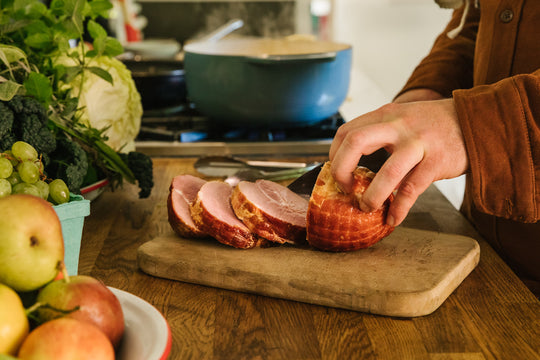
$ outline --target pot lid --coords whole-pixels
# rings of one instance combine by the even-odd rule
[[[335,52],[351,48],[351,46],[347,44],[325,41],[314,40],[309,37],[303,36],[289,36],[291,37],[277,38],[243,37],[229,37],[216,42],[196,42],[188,44],[184,48],[185,52],[212,55],[237,56],[259,56],[263,55],[275,56],[296,55],[317,54],[322,53]]]

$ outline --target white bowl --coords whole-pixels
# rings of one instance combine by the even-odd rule
[[[169,326],[166,320],[163,316],[154,306],[142,299],[130,293],[115,288],[109,287],[109,288],[119,300],[121,304],[123,312],[125,324],[125,331],[117,355],[117,360],[163,360],[167,359],[171,349],[172,342],[172,338]]]
[[[109,180],[106,178],[86,186],[80,189],[81,194],[86,200],[90,200],[91,201],[95,199],[100,195],[106,190],[106,186],[109,184]]]

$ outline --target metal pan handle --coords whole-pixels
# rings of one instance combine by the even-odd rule
[[[244,24],[243,20],[239,19],[233,19],[228,22],[210,33],[203,36],[192,41],[201,42],[216,42],[220,40],[234,31],[241,28]]]

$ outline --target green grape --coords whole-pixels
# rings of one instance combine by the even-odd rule
[[[23,182],[30,184],[34,183],[40,179],[40,174],[38,166],[32,161],[23,161],[17,165],[17,170]]]
[[[25,142],[21,141],[16,141],[12,146],[11,150],[13,155],[18,159],[22,161],[34,161],[38,160],[38,154],[35,148],[31,145]]]
[[[65,203],[69,201],[69,190],[65,182],[61,179],[55,179],[49,183],[49,198],[52,202],[56,204],[60,204]]]
[[[12,173],[13,171],[13,167],[9,159],[8,159],[4,157],[0,157],[0,179],[5,179],[9,177]]]
[[[38,197],[42,197],[39,190],[35,185],[26,183],[22,183],[16,184],[12,189],[12,193],[17,194],[26,194],[33,195]]]
[[[11,186],[15,186],[14,185],[22,182],[22,180],[18,172],[15,171],[6,179],[10,182]]]
[[[39,161],[34,162],[38,168],[38,169],[40,173],[40,174],[44,174],[44,165],[42,161],[38,160]]]
[[[13,167],[16,167],[19,162],[13,155],[11,150],[7,150],[3,152],[10,161]]]
[[[47,200],[49,195],[49,184],[42,180],[39,180],[33,185],[37,187],[40,192],[40,196],[44,199]]]
[[[0,198],[4,197],[11,194],[12,190],[11,185],[8,180],[4,179],[0,179]]]

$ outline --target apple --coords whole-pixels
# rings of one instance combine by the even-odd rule
[[[84,275],[76,275],[74,276],[67,276],[63,279],[51,282],[41,289],[37,297],[37,303],[49,305],[40,307],[37,310],[39,321],[44,322],[62,316],[68,317],[92,323],[107,335],[114,347],[117,347],[124,333],[124,318],[122,308],[119,301],[109,288],[108,288],[99,280],[93,277]]]
[[[18,349],[24,339],[28,335],[29,329],[29,322],[27,317],[21,300],[16,292],[12,289],[5,285],[0,283],[0,313],[0,354],[12,355],[16,355]]]
[[[52,205],[45,200],[31,195],[19,194],[13,194],[0,199],[0,282],[19,292],[31,291],[39,288],[54,279],[57,274],[59,265],[64,260],[64,245],[60,221]]]
[[[19,359],[9,355],[5,354],[0,354],[0,360],[19,360]]]
[[[107,336],[96,327],[89,323],[69,318],[59,318],[42,324],[30,332],[22,344],[17,357],[21,360],[71,360],[75,359],[82,360],[114,360],[115,356],[114,349]]]

